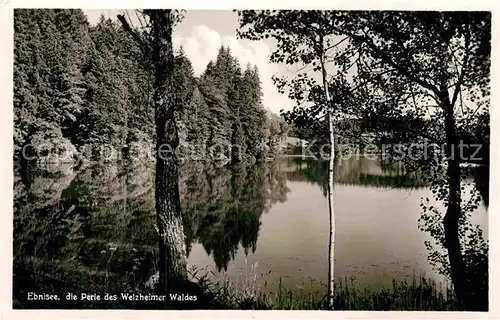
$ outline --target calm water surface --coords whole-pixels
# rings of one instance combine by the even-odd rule
[[[253,281],[273,292],[281,278],[282,286],[290,289],[325,290],[328,272],[329,217],[326,195],[327,163],[293,158],[284,158],[275,162],[243,167],[219,168],[198,163],[183,165],[181,184],[181,194],[189,264],[204,272],[212,271],[216,279],[225,278],[237,283]],[[132,166],[92,166],[77,172],[69,170],[60,176],[21,171],[17,172],[15,182],[14,244],[15,266],[22,265],[83,286],[105,287],[110,290],[143,287],[156,272],[157,238],[155,233],[154,186],[154,171],[146,165]],[[417,176],[410,175],[403,179],[404,169],[396,167],[381,167],[376,161],[353,157],[337,164],[334,194],[336,227],[335,250],[335,274],[360,287],[390,286],[393,279],[406,279],[424,274],[438,281],[445,279],[433,272],[428,262],[424,241],[430,237],[418,229],[417,222],[421,212],[419,204],[422,197],[431,197],[431,193]],[[487,238],[487,209],[483,206],[472,216],[473,222],[481,225]]]

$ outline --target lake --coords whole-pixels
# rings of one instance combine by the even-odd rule
[[[218,167],[199,162],[183,164],[180,188],[189,265],[202,273],[211,271],[214,279],[227,279],[235,283],[253,283],[268,291],[275,291],[279,283],[289,290],[326,291],[328,271],[329,217],[326,195],[327,162],[290,157],[251,166]],[[157,272],[157,239],[155,227],[154,186],[154,171],[150,165],[114,165],[93,166],[77,171],[70,170],[57,175],[25,170],[16,170],[14,188],[14,272],[23,268],[61,280],[78,288],[113,291],[144,290]],[[399,166],[382,166],[376,161],[360,157],[340,160],[335,171],[334,201],[336,225],[335,252],[335,275],[361,288],[377,288],[391,286],[393,279],[402,280],[423,275],[442,283],[444,278],[433,271],[428,262],[424,242],[430,236],[418,229],[417,221],[421,212],[419,205],[422,197],[431,197],[431,192],[417,175],[408,174],[403,179],[404,169]],[[472,216],[473,223],[482,225],[486,239],[488,232],[487,207],[483,204]]]

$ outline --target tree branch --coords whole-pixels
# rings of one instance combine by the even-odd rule
[[[325,53],[329,50],[335,47],[336,47],[343,42],[349,38],[350,37],[345,36],[347,37],[344,37],[344,38],[333,45],[330,46],[324,49]]]
[[[451,103],[451,107],[453,108],[457,100],[459,91],[461,91],[461,86],[463,82],[465,75],[468,63],[469,55],[469,51],[468,49],[470,41],[470,32],[467,32],[465,42],[465,51],[464,60],[461,72],[459,76],[459,78],[455,86],[455,91],[454,89],[453,97]]]
[[[145,44],[143,40],[140,36],[136,31],[132,29],[125,17],[124,15],[118,14],[117,17],[122,24],[123,28],[134,38],[139,45],[143,48],[145,47]]]
[[[439,92],[438,88],[412,74],[393,61],[393,59],[382,50],[375,45],[372,41],[367,38],[369,37],[359,35],[352,33],[336,28],[338,32],[345,34],[352,38],[354,40],[360,41],[361,43],[365,43],[373,52],[380,56],[381,59],[390,65],[395,69],[401,74],[405,76],[414,81],[423,87],[434,92],[434,93],[438,94]]]

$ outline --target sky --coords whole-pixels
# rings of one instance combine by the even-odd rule
[[[289,110],[293,108],[294,103],[284,95],[279,93],[274,85],[271,77],[276,74],[280,76],[293,75],[293,70],[286,66],[269,63],[269,56],[275,47],[273,40],[252,41],[236,39],[236,30],[238,26],[237,13],[229,10],[192,10],[187,12],[184,19],[174,30],[173,42],[176,49],[182,46],[186,54],[192,63],[196,76],[200,75],[204,70],[208,62],[215,59],[221,45],[229,46],[233,56],[237,58],[243,69],[249,63],[258,67],[263,91],[263,105],[272,112],[278,114],[281,109]],[[107,9],[99,10],[83,10],[91,24],[97,23],[101,14],[116,20],[116,16],[122,11]],[[129,11],[132,21],[137,21],[133,12]]]

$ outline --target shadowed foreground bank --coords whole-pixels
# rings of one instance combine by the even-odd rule
[[[106,293],[100,290],[89,292],[74,284],[49,276],[37,273],[19,266],[14,276],[14,294],[13,309],[176,309],[226,309],[297,310],[328,310],[328,302],[325,295],[319,292],[309,292],[285,289],[280,285],[277,292],[260,292],[260,288],[253,286],[241,287],[227,281],[219,282],[213,282],[204,277],[197,279],[198,282],[186,282],[180,285],[177,290],[186,301],[174,301],[166,295],[165,301],[144,301],[162,295],[152,290],[148,292],[134,291],[109,293],[108,297],[116,294],[117,301],[104,300]],[[334,301],[334,310],[375,310],[396,311],[400,310],[413,311],[459,311],[464,309],[459,304],[450,288],[441,286],[423,277],[418,278],[414,277],[410,282],[394,281],[392,287],[382,289],[377,291],[367,288],[360,290],[346,279],[338,279],[336,286],[336,295]],[[31,292],[47,295],[57,295],[60,300],[56,301],[28,300],[27,295]],[[100,301],[80,301],[81,294],[94,295],[100,295]],[[65,299],[68,293],[73,293],[79,298],[74,301]],[[130,297],[135,295],[135,301]],[[130,298],[124,300],[125,295]]]

